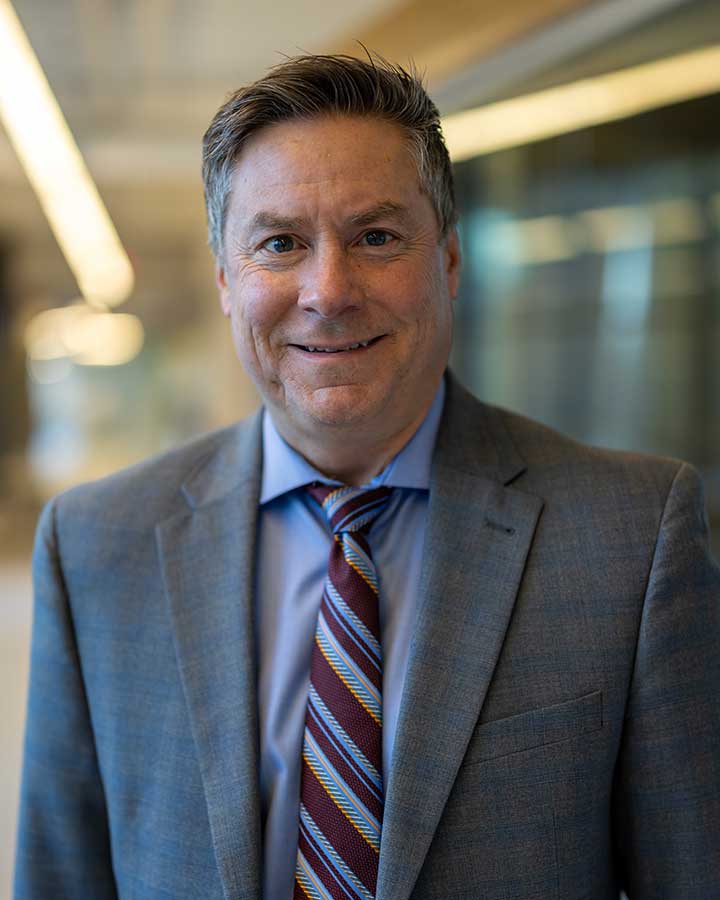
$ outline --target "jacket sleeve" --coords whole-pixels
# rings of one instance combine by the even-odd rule
[[[30,677],[14,890],[15,900],[46,900],[49,896],[68,900],[116,900],[117,896],[113,874],[106,807],[68,598],[64,583],[56,536],[56,500],[44,509],[37,531],[33,567],[35,597]]]
[[[720,570],[710,555],[700,478],[691,466],[681,465],[666,500],[646,590],[613,793],[613,834],[621,884],[630,900],[705,900],[720,896]]]

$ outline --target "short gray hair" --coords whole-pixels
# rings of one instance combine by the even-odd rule
[[[272,68],[264,77],[234,92],[217,112],[203,138],[203,176],[210,246],[216,258],[222,261],[224,246],[223,236],[234,165],[246,140],[260,129],[282,121],[313,118],[324,115],[368,116],[395,122],[405,130],[422,186],[432,202],[443,239],[457,222],[451,163],[441,130],[439,113],[414,69],[408,70],[371,55],[366,61],[345,55],[306,55],[292,58]]]

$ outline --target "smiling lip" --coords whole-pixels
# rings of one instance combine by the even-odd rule
[[[366,349],[379,341],[384,335],[379,336],[365,341],[359,341],[341,345],[333,346],[326,344],[292,344],[292,346],[305,352],[320,356],[330,356],[342,353],[351,352],[356,352],[360,350]]]

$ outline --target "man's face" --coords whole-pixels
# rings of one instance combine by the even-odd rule
[[[248,141],[235,166],[226,225],[224,261],[216,270],[223,313],[230,318],[236,350],[284,436],[305,438],[337,428],[364,438],[383,440],[420,421],[428,408],[447,361],[451,342],[452,304],[457,288],[459,262],[456,234],[441,243],[435,211],[422,187],[402,129],[386,120],[351,117],[330,117],[279,123],[259,131]]]

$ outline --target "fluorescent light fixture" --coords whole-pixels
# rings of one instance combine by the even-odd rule
[[[442,125],[450,154],[455,162],[635,115],[671,104],[693,99],[720,91],[720,46],[714,45],[706,48],[522,96],[444,117]]]
[[[140,320],[134,315],[108,312],[104,313],[96,312],[78,321],[67,337],[68,348],[74,362],[81,365],[106,366],[122,365],[129,362],[139,354],[144,342],[144,331]]]
[[[103,313],[93,309],[83,302],[65,307],[52,309],[37,314],[26,326],[24,340],[29,362],[39,364],[30,372],[55,369],[41,364],[68,359],[79,365],[109,366],[120,365],[129,362],[137,356],[143,346],[144,332],[141,322],[136,316],[111,312]]]
[[[652,216],[648,207],[641,205],[625,205],[590,209],[578,214],[578,221],[584,225],[588,234],[590,248],[600,254],[633,250],[652,246],[653,242]]]
[[[19,20],[9,0],[0,0],[0,116],[83,296],[90,305],[99,308],[115,306],[127,299],[133,289],[134,277],[132,267],[49,85]]]
[[[587,210],[577,215],[579,220],[589,231],[591,249],[601,253],[636,249],[647,246],[666,247],[696,242],[705,238],[705,229],[700,211],[696,202],[691,197],[673,197],[643,205],[606,207]]]
[[[494,266],[532,266],[566,261],[582,253],[612,254],[644,249],[675,247],[703,240],[707,233],[697,200],[691,197],[677,196],[640,205],[613,206],[583,210],[567,216],[550,216],[522,219],[503,218],[485,223],[480,239]],[[720,212],[720,193],[714,199]]]
[[[559,216],[546,216],[540,218],[520,220],[515,223],[516,228],[521,241],[522,249],[519,262],[527,266],[568,260],[576,255],[576,238],[571,229],[571,222]]]
[[[653,241],[656,246],[669,246],[695,242],[704,239],[706,235],[706,229],[702,213],[696,202],[690,198],[678,197],[652,203],[650,207],[653,217]]]

